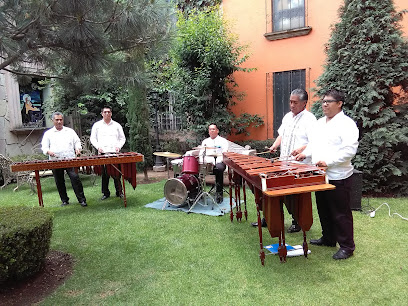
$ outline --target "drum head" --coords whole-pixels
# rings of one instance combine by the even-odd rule
[[[187,198],[188,192],[184,182],[177,178],[173,178],[168,180],[165,184],[164,189],[164,193],[165,197],[169,203],[176,206],[180,206],[184,204]]]

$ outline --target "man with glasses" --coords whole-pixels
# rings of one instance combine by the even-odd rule
[[[306,91],[298,88],[292,91],[290,97],[290,112],[285,115],[278,131],[279,136],[276,139],[272,146],[269,148],[271,152],[276,152],[278,147],[280,146],[280,160],[293,160],[295,156],[301,153],[305,148],[309,141],[311,131],[316,121],[316,119],[314,115],[306,110],[308,95]],[[294,216],[298,197],[295,195],[291,195],[284,198],[284,202],[289,212],[292,216],[292,225],[288,228],[288,233],[300,232],[301,228],[298,224]],[[307,158],[301,163],[311,163],[311,158]],[[266,222],[264,218],[262,220],[262,226],[266,227]],[[251,224],[257,227],[257,221]]]
[[[335,247],[337,242],[341,248],[333,255],[333,259],[346,259],[353,255],[355,248],[353,229],[353,218],[350,203],[351,177],[354,169],[351,163],[351,159],[355,156],[358,146],[358,142],[359,132],[355,122],[349,117],[345,115],[342,109],[344,101],[344,93],[335,89],[331,89],[324,94],[324,98],[321,101],[324,117],[319,119],[313,132],[310,142],[302,153],[296,156],[296,160],[303,160],[306,156],[311,156],[313,164],[320,167],[327,167],[326,172],[330,184],[336,185],[336,189],[332,190],[315,192],[316,202],[320,221],[322,229],[322,237],[318,239],[311,239],[310,243],[314,245]]]
[[[103,119],[95,123],[92,127],[90,139],[93,146],[97,149],[99,154],[119,153],[126,140],[122,126],[118,123],[111,119],[112,115],[112,109],[109,105],[102,108],[101,113]],[[104,200],[110,197],[109,184],[109,176],[106,171],[106,167],[103,167],[102,174],[102,196],[101,200]],[[123,197],[122,187],[120,178],[114,178],[114,181],[117,197]]]

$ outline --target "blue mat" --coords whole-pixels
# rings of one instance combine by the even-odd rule
[[[195,205],[191,211],[191,213],[195,213],[213,216],[221,216],[230,212],[230,198],[224,198],[222,202],[217,205],[213,204],[213,202],[209,199],[207,199],[208,206],[204,204],[203,200],[201,200]],[[186,205],[181,207],[174,206],[167,202],[165,198],[163,198],[153,202],[145,205],[145,207],[157,209],[161,210],[168,210],[188,212],[190,206]],[[235,207],[235,203],[233,201],[233,208]],[[163,208],[164,205],[164,209]]]

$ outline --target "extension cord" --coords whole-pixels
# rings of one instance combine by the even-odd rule
[[[386,203],[381,204],[378,208],[377,208],[373,211],[370,212],[369,215],[372,219],[373,217],[374,219],[376,211],[381,207],[384,205],[386,205],[388,208],[388,214],[390,218],[392,215],[396,215],[400,217],[402,219],[406,221],[408,221],[408,218],[406,218],[397,213],[395,213],[391,214],[391,210],[389,205]]]

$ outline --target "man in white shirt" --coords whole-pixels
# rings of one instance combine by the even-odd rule
[[[315,116],[306,109],[308,98],[307,92],[303,89],[298,88],[292,91],[290,97],[290,111],[283,117],[281,125],[278,130],[278,136],[273,144],[270,148],[270,152],[275,152],[280,145],[280,160],[290,160],[294,161],[294,157],[304,150],[309,141],[311,132],[316,122]],[[284,198],[284,202],[289,212],[292,216],[292,224],[288,229],[289,233],[299,232],[301,228],[298,224],[294,216],[298,198],[297,195],[291,195]],[[311,157],[305,159],[302,163],[311,163]],[[262,219],[263,226],[266,226],[266,221]],[[257,226],[257,221],[252,225]]]
[[[215,124],[211,124],[208,129],[209,135],[210,137],[203,140],[201,146],[207,148],[200,150],[200,161],[201,161],[207,164],[214,164],[213,170],[216,180],[216,199],[217,203],[221,203],[223,200],[223,174],[225,170],[226,166],[223,162],[223,153],[228,151],[228,140],[218,135],[219,131]]]
[[[50,160],[64,159],[65,158],[71,159],[80,154],[82,148],[79,137],[73,129],[63,126],[63,114],[59,112],[52,113],[52,120],[55,126],[45,132],[41,144],[43,153],[49,156]],[[67,194],[64,176],[64,170],[66,171],[70,179],[72,187],[81,206],[87,206],[82,184],[79,177],[74,168],[67,168],[63,169],[53,169],[52,171],[62,203],[61,207],[69,204],[69,198]]]
[[[350,203],[351,177],[353,173],[353,166],[350,161],[357,153],[359,132],[355,122],[343,113],[342,108],[344,101],[344,93],[334,89],[325,93],[322,103],[322,109],[325,116],[317,121],[316,127],[312,134],[311,140],[304,151],[295,158],[302,161],[306,156],[311,156],[313,164],[322,167],[327,167],[326,173],[330,183],[336,186],[335,190],[315,192],[316,200],[319,217],[322,229],[322,237],[318,239],[311,239],[310,243],[315,245],[335,247],[337,242],[341,248],[333,255],[333,259],[346,259],[353,255],[355,248],[353,228],[353,218]]]
[[[109,105],[102,108],[101,113],[103,119],[95,123],[92,127],[90,139],[93,146],[97,149],[99,154],[119,153],[126,140],[122,126],[118,123],[111,119],[112,115],[112,109]],[[106,171],[106,167],[103,167],[102,176],[102,196],[101,200],[104,200],[110,197],[109,184],[109,176]],[[122,187],[120,177],[114,179],[115,188],[117,197],[123,197]]]

